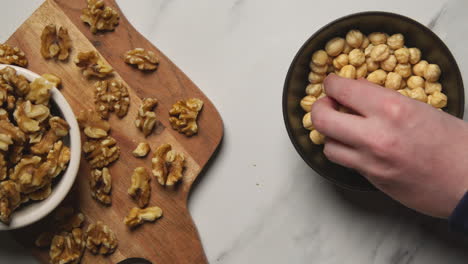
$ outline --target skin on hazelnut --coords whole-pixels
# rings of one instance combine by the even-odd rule
[[[367,58],[366,60],[367,68],[368,72],[372,72],[378,69],[379,69],[379,63],[374,61],[370,58]]]
[[[342,77],[346,78],[355,79],[356,77],[356,68],[354,66],[350,65],[346,65],[340,70],[339,75]]]
[[[407,85],[410,89],[414,89],[419,87],[424,88],[425,84],[425,82],[423,78],[419,76],[414,75],[410,77],[409,78],[407,81]]]
[[[326,73],[328,69],[328,65],[326,64],[322,66],[319,66],[315,64],[312,62],[311,61],[310,66],[311,71],[312,71],[319,74],[324,74]]]
[[[370,42],[368,38],[369,37],[364,36],[362,43],[360,47],[361,49],[365,49],[369,46]]]
[[[422,77],[424,76],[424,72],[426,68],[429,64],[427,61],[423,60],[422,60],[413,66],[413,71],[414,75],[420,76]]]
[[[409,97],[416,100],[426,103],[427,101],[427,96],[423,88],[422,87],[418,87],[418,88],[413,89],[408,92],[409,93]]]
[[[316,97],[320,95],[323,91],[323,84],[321,83],[317,83],[319,84],[311,84],[307,85],[306,90],[306,94],[309,95]]]
[[[409,48],[409,60],[410,64],[414,64],[413,65],[417,63],[421,60],[421,53],[420,49],[416,48]]]
[[[300,102],[300,104],[302,108],[305,112],[310,112],[313,104],[317,101],[316,97],[310,95],[306,95]]]
[[[405,48],[401,48],[397,50],[395,50],[394,55],[395,55],[398,62],[398,63],[403,64],[407,64],[409,61],[410,54],[409,49]]]
[[[389,57],[390,53],[389,48],[386,44],[379,44],[373,48],[370,54],[370,56],[374,61],[379,62],[385,60]]]
[[[395,34],[387,38],[387,44],[390,48],[391,49],[396,50],[404,47],[404,37],[402,34],[398,33],[399,34]]]
[[[380,69],[377,70],[371,73],[367,76],[367,80],[376,84],[380,85],[384,85],[386,81],[387,75],[387,74],[384,70]]]
[[[425,90],[426,94],[432,94],[436,92],[441,92],[442,90],[442,85],[440,83],[436,82],[430,82],[426,81],[425,84]]]
[[[440,67],[436,64],[428,64],[424,71],[424,77],[427,81],[432,82],[436,82],[438,81],[441,74],[441,72]]]
[[[411,69],[411,65],[409,64],[397,64],[397,65],[393,71],[399,74],[404,78],[406,78],[410,77],[412,72]]]
[[[315,52],[314,52],[312,56],[312,61],[315,65],[319,66],[323,66],[327,64],[328,56],[328,54],[323,50],[319,50]]]
[[[441,92],[437,91],[434,92],[434,93],[428,96],[428,98],[427,103],[437,108],[442,108],[446,106],[447,104],[447,96]]]
[[[356,69],[356,79],[360,78],[364,78],[366,77],[368,72],[367,68],[367,64],[365,63],[362,64],[362,65],[357,68]]]
[[[314,144],[319,145],[324,144],[325,140],[325,136],[316,130],[312,130],[309,135],[309,136],[311,140]]]
[[[349,53],[348,57],[349,59],[349,63],[354,66],[357,67],[361,65],[365,62],[365,56],[363,52],[359,49],[354,49]]]
[[[370,41],[373,45],[377,45],[384,44],[387,42],[387,35],[381,32],[373,32],[375,33],[371,33],[368,37]]]
[[[384,70],[388,72],[389,72],[393,71],[397,64],[397,60],[395,56],[396,55],[390,55],[388,58],[380,63],[380,67]]]
[[[329,56],[336,56],[340,54],[343,50],[345,46],[345,40],[342,38],[336,37],[327,42],[325,49]]]
[[[325,75],[323,74],[319,74],[312,72],[310,72],[308,78],[310,83],[313,84],[322,83],[325,78]]]
[[[385,87],[393,90],[397,90],[400,89],[401,85],[402,78],[401,75],[398,74],[393,72],[389,72],[387,75],[387,77],[385,83]]]
[[[311,117],[311,113],[309,112],[307,113],[303,116],[303,117],[302,121],[303,125],[304,128],[308,130],[313,130],[314,128]]]
[[[351,30],[347,33],[346,38],[346,42],[353,48],[360,48],[364,38],[364,35],[358,30]]]
[[[346,54],[340,54],[340,55],[336,57],[333,61],[333,65],[336,70],[338,70],[349,64],[349,56]]]

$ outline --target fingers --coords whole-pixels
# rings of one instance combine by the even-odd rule
[[[358,151],[350,147],[331,138],[327,138],[325,144],[324,149],[324,153],[329,160],[333,162],[341,165],[346,167],[356,169],[361,163],[361,157]]]
[[[350,146],[363,145],[365,132],[364,127],[364,118],[360,116],[339,112],[337,109],[337,102],[327,96],[317,101],[312,107],[311,116],[312,122],[316,130],[329,137],[333,138]]]
[[[363,79],[355,80],[340,77],[331,73],[324,81],[324,86],[326,94],[334,99],[339,103],[355,111],[364,116],[377,112],[381,106],[381,102],[390,96],[395,96],[394,92],[369,82]]]

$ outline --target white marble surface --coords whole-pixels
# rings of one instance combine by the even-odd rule
[[[319,177],[301,160],[288,139],[282,119],[281,100],[283,81],[290,62],[298,49],[311,34],[324,24],[338,17],[357,11],[380,10],[397,12],[411,17],[425,24],[431,24],[456,55],[466,81],[468,74],[468,19],[465,14],[468,4],[465,0],[420,0],[416,1],[398,0],[391,1],[363,0],[359,1],[261,0],[141,0],[137,1],[119,0],[125,14],[138,30],[170,57],[213,101],[218,108],[225,122],[225,139],[219,154],[191,196],[190,209],[197,225],[210,263],[318,263],[325,264],[358,263],[427,264],[450,263],[468,263],[467,243],[447,232],[445,223],[424,217],[402,207],[380,194],[354,193],[340,190]],[[4,41],[41,2],[37,0],[2,1],[2,14],[0,18],[0,41]],[[0,233],[0,263],[36,263],[5,233]]]

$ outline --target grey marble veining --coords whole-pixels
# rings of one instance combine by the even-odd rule
[[[445,222],[425,217],[401,206],[382,194],[349,192],[335,187],[315,174],[300,158],[290,143],[283,124],[281,110],[281,93],[285,75],[291,61],[297,50],[312,33],[333,19],[358,11],[379,10],[396,12],[413,18],[431,27],[445,41],[456,57],[466,80],[468,69],[468,36],[467,2],[463,0],[376,1],[372,0],[348,1],[270,0],[141,0],[137,1],[119,0],[119,5],[132,24],[180,67],[215,103],[225,122],[225,138],[218,155],[191,195],[189,206],[200,233],[210,263],[236,264],[242,263],[399,264],[460,264],[468,262],[467,243],[464,238],[449,233]],[[17,0],[5,2],[7,14],[0,16],[0,41],[5,40],[38,5],[40,1]],[[5,233],[0,233],[0,263],[34,263]]]

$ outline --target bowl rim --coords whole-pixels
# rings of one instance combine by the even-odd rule
[[[66,120],[70,127],[69,133],[70,143],[70,161],[65,172],[63,174],[53,190],[50,196],[44,200],[35,202],[29,206],[34,206],[28,212],[28,207],[22,209],[26,211],[13,212],[10,224],[8,225],[0,223],[0,230],[12,230],[27,226],[40,220],[54,210],[65,198],[71,189],[75,181],[79,169],[81,152],[81,139],[79,127],[74,113],[71,107],[65,98],[58,89],[55,87],[51,89],[51,99],[55,102],[62,113],[64,119]],[[0,64],[0,69],[7,67],[12,67],[18,72],[16,73],[24,76],[30,81],[41,77],[41,76],[27,69],[21,67],[10,65]]]
[[[417,21],[413,19],[403,15],[391,12],[379,11],[364,11],[342,16],[327,23],[314,32],[302,45],[295,55],[288,69],[283,87],[282,102],[283,119],[289,138],[297,152],[309,167],[322,177],[336,185],[345,189],[356,191],[378,191],[378,189],[371,184],[369,187],[359,187],[350,185],[339,181],[329,176],[322,170],[315,167],[305,154],[301,150],[299,144],[292,133],[292,128],[289,122],[287,107],[288,100],[289,83],[292,77],[293,67],[299,59],[300,55],[306,49],[308,44],[320,33],[325,29],[334,24],[350,18],[362,16],[372,16],[377,15],[389,17],[395,17],[406,21],[407,22],[414,24],[432,37],[439,40],[441,44],[441,48],[446,52],[449,57],[449,60],[454,61],[455,65],[454,69],[456,75],[460,76],[460,84],[462,88],[460,90],[461,96],[460,97],[461,102],[458,107],[458,118],[463,119],[464,113],[465,98],[463,80],[459,67],[451,51],[440,37],[429,28]]]

